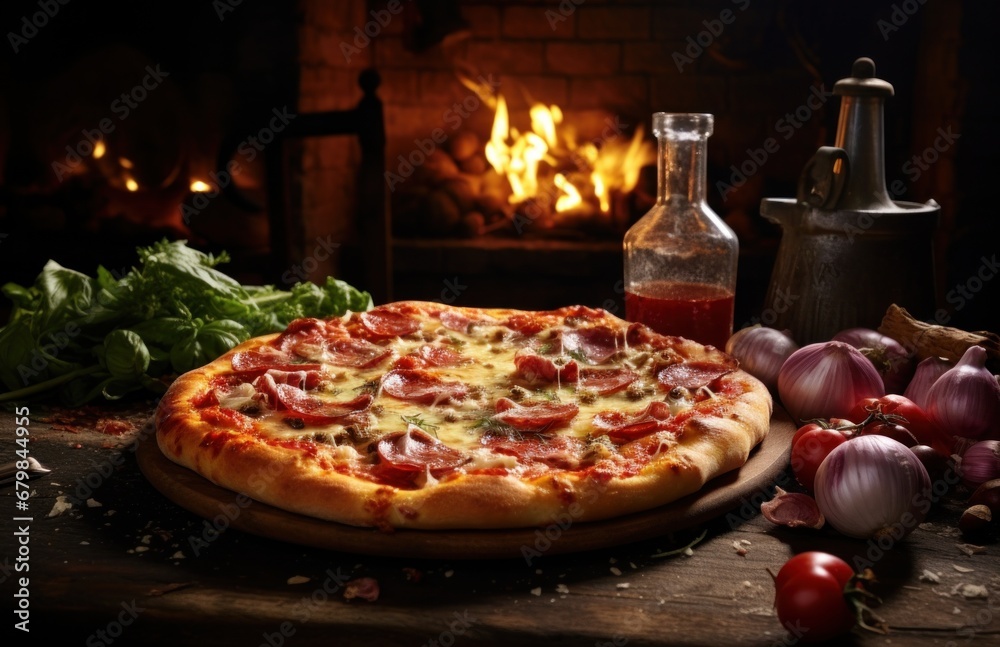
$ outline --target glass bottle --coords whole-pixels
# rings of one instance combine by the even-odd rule
[[[734,297],[738,258],[738,241],[736,235],[706,203],[706,165],[707,139],[712,134],[714,118],[711,114],[660,113],[653,114],[653,131],[658,139],[658,195],[656,205],[628,230],[624,238],[624,270],[626,317],[629,321],[644,323],[657,332],[684,337],[722,349],[733,331]]]

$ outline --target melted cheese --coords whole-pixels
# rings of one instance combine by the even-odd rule
[[[541,353],[550,359],[576,360],[582,369],[590,366],[577,356],[555,355],[552,348],[543,348],[555,332],[546,329],[533,336],[522,336],[501,325],[478,325],[471,334],[445,330],[436,320],[425,320],[418,331],[392,341],[393,355],[372,368],[355,370],[327,366],[327,376],[318,389],[308,391],[310,396],[329,402],[345,402],[365,391],[377,397],[369,413],[370,425],[359,446],[384,433],[406,430],[408,424],[415,424],[449,446],[469,452],[471,459],[465,470],[503,467],[513,471],[517,464],[516,458],[492,453],[482,447],[483,422],[495,413],[495,402],[502,397],[510,398],[522,404],[549,400],[576,404],[580,410],[567,427],[560,428],[556,433],[588,439],[593,418],[601,412],[618,411],[628,415],[641,412],[648,404],[650,394],[658,399],[663,397],[650,372],[648,352],[624,347],[620,359],[642,376],[631,388],[609,396],[599,396],[579,390],[574,383],[528,383],[517,375],[514,358],[516,352],[529,346],[541,347],[553,354]],[[458,382],[469,387],[469,395],[461,400],[428,406],[394,398],[381,392],[381,380],[398,358],[417,352],[425,345],[449,348],[464,357],[462,365],[427,369],[443,381]],[[335,444],[349,443],[349,431],[338,425],[323,428],[312,425],[297,429],[287,424],[267,425],[270,434],[284,438],[314,438],[318,431]],[[673,416],[693,405],[694,395],[681,388],[666,398]],[[320,346],[305,348],[309,360],[320,361],[326,358]],[[295,417],[290,412],[268,412],[263,415],[276,418]]]

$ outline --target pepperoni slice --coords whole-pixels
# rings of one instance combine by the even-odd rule
[[[441,404],[464,399],[468,392],[468,386],[459,382],[451,382],[445,381],[424,370],[416,369],[395,369],[386,374],[382,381],[382,391],[388,395],[398,399],[432,405]]]
[[[324,359],[329,363],[335,366],[357,368],[371,368],[378,365],[393,353],[390,349],[359,339],[344,338],[328,341],[325,347]]]
[[[694,361],[676,363],[661,370],[657,373],[657,378],[661,385],[667,390],[677,387],[696,389],[709,384],[720,377],[736,370],[736,365]]]
[[[375,398],[369,394],[363,394],[348,402],[325,402],[309,395],[303,391],[287,384],[278,384],[276,388],[277,399],[281,406],[300,417],[307,423],[324,424],[346,423],[356,421],[356,414],[366,412]]]
[[[512,427],[518,431],[541,433],[568,424],[579,412],[578,406],[571,403],[545,402],[526,404],[519,404],[507,398],[502,398],[496,402],[496,412],[492,418]]]
[[[596,390],[599,395],[608,395],[616,393],[625,389],[638,378],[637,374],[624,367],[602,369],[586,368],[581,370],[578,384],[579,388]]]
[[[599,431],[598,435],[606,435],[611,439],[619,444],[631,441],[645,436],[665,428],[664,423],[670,416],[669,406],[664,402],[658,401],[649,403],[646,408],[636,414],[629,414],[619,411],[605,411],[594,416],[593,423],[594,428]]]
[[[580,464],[580,457],[583,453],[583,442],[576,438],[560,436],[549,437],[531,436],[518,440],[512,440],[504,437],[488,436],[483,439],[483,443],[490,447],[493,452],[516,457],[521,463],[538,463],[561,469],[573,470],[578,468]]]
[[[377,451],[380,461],[380,469],[389,475],[401,479],[413,478],[429,470],[432,476],[437,477],[460,466],[469,460],[464,453],[439,441],[411,424],[405,432],[392,432],[384,435],[377,441]]]
[[[509,328],[527,336],[536,334],[545,328],[546,324],[540,317],[530,314],[518,314],[510,316],[505,322],[505,325]]]
[[[515,355],[514,362],[517,374],[530,383],[540,382],[553,383],[571,383],[576,382],[579,376],[579,367],[575,360],[570,360],[561,366],[557,365],[552,359],[539,355],[529,350],[520,350]]]
[[[257,350],[241,351],[234,354],[231,361],[232,369],[237,372],[250,372],[265,371],[271,369],[282,371],[318,371],[322,368],[320,364],[314,363],[303,363],[299,357],[293,355],[268,346],[264,346]]]
[[[470,316],[459,310],[451,309],[443,309],[439,315],[439,319],[444,327],[457,332],[468,333],[471,326],[475,325],[492,324],[496,324],[496,319],[481,313],[474,317]]]
[[[367,330],[373,334],[382,337],[400,337],[414,332],[420,328],[420,323],[418,319],[402,312],[385,308],[377,308],[360,314],[361,322]]]
[[[597,364],[601,364],[609,360],[623,345],[624,337],[614,330],[605,326],[580,329],[572,329],[564,331],[562,337],[563,348],[570,352],[579,352],[591,362]]]

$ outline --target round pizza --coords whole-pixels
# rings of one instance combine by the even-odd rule
[[[657,334],[642,324],[626,322],[603,310],[577,306],[542,312],[460,307],[408,300],[329,320],[298,319],[282,333],[250,339],[211,363],[178,377],[162,399],[156,415],[156,439],[164,455],[216,484],[287,511],[350,525],[387,529],[504,528],[543,526],[562,513],[580,521],[600,520],[658,507],[695,492],[716,475],[739,468],[768,431],[773,402],[766,387],[720,350],[682,338]]]

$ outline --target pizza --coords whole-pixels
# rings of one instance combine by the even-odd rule
[[[203,367],[179,376],[162,399],[155,417],[157,445],[166,456],[220,486],[287,511],[344,524],[385,529],[489,529],[543,526],[566,514],[579,521],[601,520],[661,506],[694,492],[715,476],[739,468],[768,431],[772,402],[768,389],[723,351],[682,338],[657,334],[642,324],[626,322],[606,311],[576,305],[546,312],[461,307],[407,300],[328,320],[302,318],[291,323],[283,332],[251,339]]]

